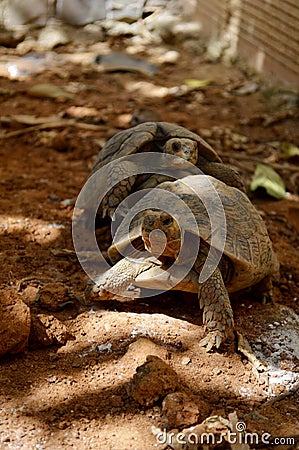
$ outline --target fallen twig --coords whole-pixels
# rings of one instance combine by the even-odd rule
[[[275,169],[280,170],[287,170],[293,172],[299,172],[299,166],[294,165],[286,163],[285,164],[273,163],[268,163],[264,160],[257,158],[253,158],[249,156],[242,154],[230,153],[224,152],[220,155],[224,158],[231,158],[235,161],[234,162],[237,166],[238,161],[242,160],[247,162],[265,164],[270,166]]]
[[[269,385],[268,374],[268,369],[266,364],[258,360],[258,359],[253,352],[247,339],[240,333],[236,331],[237,339],[237,349],[240,353],[246,357],[248,361],[252,364],[252,370],[254,374],[258,380],[263,380],[267,386]]]
[[[299,115],[299,110],[295,110],[293,109],[291,110],[280,111],[277,113],[272,115],[262,114],[258,114],[251,117],[242,121],[242,124],[247,125],[255,125],[259,123],[265,127],[267,127],[275,123],[289,119],[293,119],[298,117]]]
[[[286,392],[284,392],[279,395],[272,398],[263,404],[263,406],[266,406],[271,405],[284,399],[291,396],[296,394],[299,389],[299,382],[298,382],[294,384],[294,385],[291,389]]]
[[[93,131],[105,131],[109,128],[104,125],[97,125],[89,124],[82,122],[78,122],[71,119],[63,120],[48,122],[28,127],[20,130],[16,130],[11,132],[0,134],[0,139],[6,139],[12,137],[18,136],[35,131],[50,128],[54,128],[69,127],[67,126]]]

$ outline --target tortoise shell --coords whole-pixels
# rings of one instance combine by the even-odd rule
[[[278,264],[266,226],[262,218],[245,193],[210,176],[204,175],[192,175],[175,181],[162,183],[157,187],[176,195],[167,198],[167,208],[179,222],[185,233],[195,234],[205,243],[223,253],[231,263],[231,271],[225,284],[229,292],[234,292],[256,284],[268,275],[275,274],[278,269]],[[120,236],[119,242],[116,243],[119,248],[125,247],[126,239],[131,241],[140,239],[141,233],[140,220],[135,220],[130,237]],[[190,209],[193,216],[192,220],[181,207],[178,199],[182,200]],[[145,195],[138,203],[138,210],[144,210],[149,197]],[[212,241],[211,223],[213,223],[216,239]],[[113,256],[116,250],[113,244],[108,251]],[[159,198],[156,190],[155,197]],[[195,191],[191,186],[196,186]],[[157,204],[161,204],[158,198]],[[196,222],[197,227],[193,227]]]
[[[215,249],[221,252],[222,248],[218,248],[218,242],[221,242],[220,236],[224,238],[224,245],[223,254],[228,257],[232,264],[233,270],[229,281],[226,285],[229,291],[233,292],[255,284],[267,276],[274,273],[278,270],[278,264],[265,223],[255,207],[243,192],[207,175],[203,176],[192,175],[175,181],[161,183],[158,187],[174,194],[183,200],[191,210],[198,226],[198,230],[194,230],[194,223],[188,220],[188,216],[184,216],[184,224],[186,232],[199,233],[199,238],[211,246],[211,218],[216,227]],[[180,216],[175,198],[170,196],[168,206],[169,210],[174,211]],[[193,186],[196,182],[196,191],[200,197],[189,186],[190,181]],[[222,223],[224,216],[226,224]]]
[[[99,153],[91,171],[90,176],[99,169],[110,162],[119,158],[125,156],[144,151],[154,151],[161,152],[161,147],[168,139],[175,138],[187,138],[198,142],[199,155],[206,160],[212,162],[222,162],[222,160],[211,146],[206,141],[196,134],[181,126],[166,122],[145,122],[131,128],[119,132],[112,137],[105,145]]]

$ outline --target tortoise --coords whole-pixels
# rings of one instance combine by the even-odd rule
[[[162,288],[193,292],[197,292],[200,306],[203,310],[203,321],[207,335],[200,343],[208,351],[218,346],[232,335],[234,322],[229,294],[249,288],[264,300],[272,299],[272,280],[278,272],[279,266],[263,219],[249,199],[242,191],[207,175],[192,175],[182,179],[161,183],[155,190],[155,198],[159,197],[158,191],[174,195],[167,200],[168,208],[175,213],[171,215],[161,209],[153,208],[142,211],[144,205],[148,204],[147,194],[136,204],[141,211],[131,223],[131,232],[118,237],[108,250],[112,260],[120,260],[104,273],[96,277],[94,285],[87,288],[87,303],[94,296],[101,300],[116,298],[109,288],[120,295],[126,296],[126,290],[130,284],[145,288],[158,289]],[[195,261],[183,279],[180,271],[190,264],[190,256],[194,249],[194,238],[201,238],[195,256]],[[209,254],[213,254],[211,261],[216,263],[206,279],[202,280],[200,275]],[[150,233],[161,229],[166,238],[164,251],[158,239],[151,239]],[[219,239],[212,241],[210,213],[216,222],[216,235],[224,237],[223,248]],[[133,244],[136,249],[147,250],[135,257],[130,248],[127,252],[129,257],[122,257],[120,252],[126,256],[126,248]],[[191,209],[195,225],[185,214],[181,206],[181,201]],[[183,231],[178,228],[178,222],[185,217]],[[177,260],[177,268],[171,272],[170,267]],[[184,258],[179,254],[184,249]],[[215,202],[215,195],[220,200]],[[223,222],[222,212],[226,218]]]
[[[146,122],[117,133],[108,141],[99,153],[90,173],[89,177],[93,176],[98,170],[107,168],[106,174],[101,173],[101,179],[97,182],[111,186],[109,192],[105,195],[98,211],[98,217],[112,217],[116,208],[131,192],[141,189],[154,187],[170,178],[157,173],[138,175],[131,175],[135,160],[127,161],[122,161],[118,158],[145,152],[158,152],[168,154],[182,158],[197,166],[204,173],[213,176],[228,184],[243,190],[244,186],[239,174],[233,169],[225,165],[214,149],[204,140],[196,134],[181,126],[166,122]],[[179,178],[186,176],[191,173],[190,168],[181,171]],[[109,165],[108,164],[118,160],[117,164]],[[98,191],[99,187],[95,186],[93,190]],[[176,175],[178,168],[173,167]],[[118,182],[121,176],[122,181]]]

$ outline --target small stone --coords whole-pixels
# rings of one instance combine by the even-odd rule
[[[134,342],[130,344],[126,353],[122,358],[122,363],[134,369],[139,366],[145,363],[148,355],[153,355],[158,357],[162,359],[162,360],[166,360],[168,356],[168,351],[163,347],[155,343],[150,339],[143,337],[139,337]]]
[[[58,377],[54,375],[49,375],[46,379],[47,382],[51,383],[55,383],[58,379]]]
[[[35,301],[36,303],[37,296],[39,291],[37,287],[32,286],[28,285],[21,293],[22,299],[28,306],[34,305]]]
[[[60,203],[63,207],[74,206],[75,202],[76,202],[76,198],[68,198],[66,199],[61,201]]]
[[[36,348],[45,346],[56,345],[64,345],[69,339],[73,339],[73,337],[68,331],[65,325],[52,315],[40,314],[32,315],[31,323],[31,327],[29,339],[29,346],[32,348]]]
[[[110,324],[106,323],[105,322],[104,327],[105,331],[108,332],[109,332],[111,328]]]
[[[194,401],[186,394],[182,392],[175,392],[167,395],[164,399],[162,405],[163,420],[168,429],[175,428],[183,426],[189,426],[198,422],[200,412],[198,407]]]
[[[180,57],[180,53],[176,51],[168,51],[164,53],[157,58],[157,62],[160,64],[174,64],[178,61]]]
[[[1,293],[0,302],[0,356],[7,354],[15,354],[23,351],[27,345],[30,331],[30,309],[22,300],[15,290],[11,289],[3,289]]]
[[[74,25],[80,25],[89,24],[90,30],[94,30],[95,33],[98,27],[92,22],[105,19],[106,14],[105,5],[106,2],[103,0],[90,0],[86,1],[76,0],[61,0],[55,4],[56,12],[56,17],[66,23]]]
[[[253,82],[248,82],[244,84],[244,85],[237,89],[235,91],[236,94],[242,96],[248,95],[253,93],[257,91],[259,88],[258,84]]]
[[[140,107],[133,112],[129,122],[130,126],[135,126],[141,123],[147,122],[150,121],[160,121],[162,120],[160,115],[159,112],[148,108],[142,107]]]
[[[162,397],[166,395],[170,392],[175,391],[179,384],[178,376],[175,371],[157,356],[149,355],[146,360],[146,362],[137,368],[132,380],[128,383],[127,388],[128,395],[129,395],[142,405],[148,406],[152,405]]]
[[[61,309],[68,304],[74,302],[69,298],[68,289],[63,283],[59,282],[52,282],[46,284],[39,290],[37,299],[42,306],[50,311],[57,311]]]
[[[66,32],[63,28],[63,25],[59,24],[58,26],[54,24],[49,24],[41,29],[38,39],[37,43],[40,50],[50,50],[59,45],[63,45],[69,42],[70,38],[68,37]]]
[[[184,365],[188,365],[191,361],[191,359],[190,358],[185,356],[185,357],[182,358],[181,363]]]

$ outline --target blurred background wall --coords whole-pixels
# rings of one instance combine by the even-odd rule
[[[222,51],[227,58],[239,54],[246,58],[251,67],[264,74],[293,83],[299,84],[299,0],[197,0],[196,17],[202,23],[202,33],[211,39],[210,45],[213,52]]]

